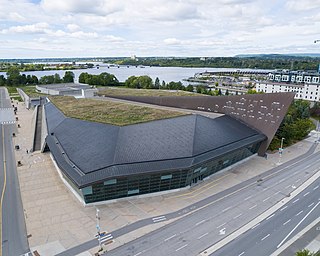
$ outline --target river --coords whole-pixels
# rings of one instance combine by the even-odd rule
[[[81,73],[86,72],[90,74],[99,74],[105,72],[113,74],[120,82],[124,82],[128,77],[133,76],[141,76],[146,75],[151,77],[154,81],[157,76],[160,80],[161,84],[163,80],[167,83],[173,81],[177,82],[179,81],[183,82],[183,80],[193,76],[197,73],[207,71],[217,71],[240,70],[235,68],[234,69],[226,68],[194,68],[172,67],[153,67],[145,66],[141,67],[131,66],[119,66],[119,69],[117,66],[109,67],[105,64],[101,64],[99,68],[70,70],[75,74],[75,82],[77,82],[78,78]],[[38,71],[22,72],[22,74],[31,75],[35,75],[39,78],[46,75],[53,75],[57,72],[62,78],[66,70],[51,70],[49,71]],[[0,75],[5,75],[5,72],[0,72]],[[245,70],[250,70],[249,68]]]

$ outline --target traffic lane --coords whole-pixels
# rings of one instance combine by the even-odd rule
[[[29,252],[29,248],[27,239],[25,222],[24,217],[22,202],[20,194],[20,188],[17,175],[16,164],[15,158],[13,153],[12,134],[13,125],[5,125],[4,134],[5,132],[4,140],[5,154],[6,158],[7,182],[6,190],[4,196],[2,217],[3,221],[2,229],[3,243],[3,255],[20,255]]]
[[[276,248],[276,247],[304,217],[309,212],[304,209],[312,209],[318,200],[319,194],[319,178],[318,180],[292,200],[275,212],[246,232],[211,255],[256,255],[256,252],[262,250],[262,242],[267,243],[264,249],[267,254],[260,254],[263,255],[270,255]],[[308,216],[302,226],[292,233],[292,237],[300,230],[310,222],[310,223],[319,216],[319,208],[315,209]]]
[[[240,208],[241,207],[244,207],[255,212],[253,216],[254,217],[256,216],[256,211],[255,207],[257,207],[257,204],[252,204],[249,208],[249,203],[242,203],[243,201],[238,199],[240,198],[238,196],[231,204],[230,201],[223,201],[219,204],[219,208],[218,209],[215,205],[210,211],[209,209],[210,214],[208,218],[208,214],[209,213],[205,212],[200,215],[198,215],[196,219],[199,221],[200,225],[206,225],[207,228],[211,229],[211,230],[216,228],[209,225],[209,221],[214,218],[214,219],[218,219],[219,215],[223,215],[226,219],[229,224],[225,223],[221,227],[222,232],[218,234],[215,234],[217,240],[222,238],[218,236],[221,235],[227,235],[229,231],[230,233],[232,230],[232,228],[237,228],[237,224],[239,224],[239,228],[241,226],[241,222],[238,220],[242,217],[241,216],[239,217],[239,213],[234,212],[234,206],[238,204]],[[256,203],[266,202],[265,204],[265,208],[266,210],[269,206],[265,200],[261,198],[258,198],[258,202]],[[183,224],[181,229],[181,227],[177,227],[173,230],[183,230],[184,231],[180,233],[186,233],[185,226],[187,226]],[[145,248],[141,251],[149,252],[151,246],[152,245],[148,244],[147,248]],[[279,200],[284,197],[282,196],[284,195],[277,194]],[[230,211],[235,213],[231,216],[227,216]],[[143,244],[142,244],[136,247],[140,248],[143,248]],[[188,239],[184,237],[180,237],[180,239],[184,240]],[[264,189],[259,187],[258,190],[263,191]],[[211,232],[202,232],[203,234],[201,235],[208,233],[213,233]],[[245,196],[248,194],[242,194],[239,196]],[[240,218],[236,220],[233,220],[233,219],[238,217]],[[145,244],[149,243],[146,240],[144,243]],[[313,161],[312,162],[313,164],[317,164]],[[172,235],[174,235],[174,232],[171,232]],[[273,185],[276,182],[272,182]],[[267,187],[269,191],[271,189]],[[262,213],[265,210],[261,210]],[[235,223],[229,223],[233,221]],[[251,195],[253,194],[251,190]],[[254,194],[257,196],[257,193]],[[194,237],[191,239],[195,239]],[[233,207],[229,206],[232,205]],[[282,182],[281,179],[280,182]],[[194,234],[194,229],[193,232]],[[150,244],[151,242],[149,241]]]

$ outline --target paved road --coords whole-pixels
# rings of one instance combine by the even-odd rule
[[[177,221],[149,234],[108,252],[108,255],[143,255],[142,250],[146,253],[157,255],[163,255],[160,251],[170,249],[175,251],[166,252],[169,255],[186,255],[196,255],[209,246],[223,238],[263,212],[276,203],[280,201],[294,190],[298,186],[315,173],[320,165],[319,153],[311,154],[315,151],[316,144],[314,144],[307,153],[295,159],[268,171],[262,175],[253,178],[224,191],[191,205],[176,212],[169,213],[165,215],[139,221],[119,229],[112,232],[112,235],[115,239],[120,236],[147,225],[154,223],[161,222],[178,217],[186,216]],[[98,245],[98,241],[94,239],[85,243],[58,254],[59,256],[66,255],[75,255]],[[166,243],[159,243],[166,248],[153,247],[161,241]],[[172,242],[172,248],[167,245]],[[153,249],[150,252],[148,248]]]
[[[17,256],[27,254],[29,251],[29,247],[27,239],[25,222],[24,217],[17,172],[12,139],[12,133],[16,131],[15,124],[14,110],[13,109],[9,97],[5,88],[0,88],[0,137],[1,142],[0,149],[0,160],[1,164],[0,169],[0,190],[1,194],[0,205],[1,222],[0,229],[0,239],[1,243],[0,250],[0,255],[6,256],[17,255]]]
[[[295,235],[306,226],[307,226],[320,216],[320,177],[315,182],[297,196],[291,201],[269,216],[264,220],[253,227],[248,231],[214,253],[209,255],[216,256],[222,255],[255,256],[259,251],[259,255],[270,255],[287,241]]]

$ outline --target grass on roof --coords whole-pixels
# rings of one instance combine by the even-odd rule
[[[103,96],[101,95],[110,96],[159,96],[157,97],[166,96],[199,96],[199,94],[185,91],[173,90],[168,90],[148,89],[141,89],[121,88],[109,87],[100,91],[99,90],[98,95]]]
[[[75,99],[74,97],[66,96],[49,96],[51,102],[63,112],[66,116],[83,120],[122,126],[151,121],[182,116],[187,114],[185,113],[152,108],[123,103],[118,103],[110,101],[87,99]]]

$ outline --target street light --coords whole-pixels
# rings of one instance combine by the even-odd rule
[[[285,139],[286,138],[282,138],[281,141],[281,145],[279,149],[279,164],[281,164],[281,160],[283,149],[283,142]]]

